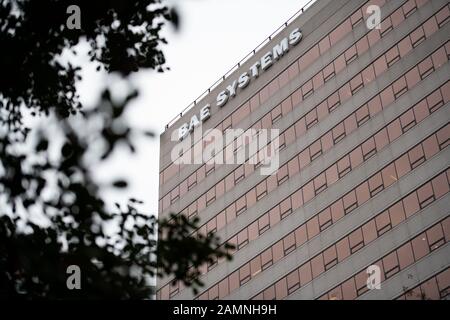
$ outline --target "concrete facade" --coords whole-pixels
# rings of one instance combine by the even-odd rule
[[[396,1],[370,0],[354,0],[342,1],[318,0],[296,18],[161,135],[160,170],[160,217],[172,212],[191,215],[191,208],[195,206],[195,216],[200,217],[201,232],[212,231],[225,241],[235,240],[239,246],[230,262],[219,261],[215,266],[205,267],[201,280],[206,284],[198,295],[179,284],[173,285],[168,277],[157,281],[157,299],[384,299],[409,298],[413,288],[427,298],[448,299],[450,280],[450,217],[449,181],[450,95],[450,6],[447,1],[421,0]],[[245,129],[252,128],[269,114],[274,114],[288,100],[293,107],[270,124],[272,128],[280,129],[286,139],[293,138],[279,153],[280,166],[289,162],[330,132],[333,142],[327,149],[322,139],[319,143],[321,154],[304,164],[299,160],[300,169],[268,191],[270,179],[254,169],[231,188],[216,196],[217,185],[239,169],[240,165],[218,165],[207,176],[200,165],[185,165],[175,169],[170,154],[179,141],[171,141],[171,133],[198,112],[206,104],[211,104],[211,117],[203,123],[203,130],[228,127]],[[302,40],[221,108],[216,105],[216,96],[234,79],[249,68],[297,26],[302,32]],[[318,191],[316,183],[321,175],[328,180],[328,169],[337,166],[360,145],[364,153],[365,143],[385,130],[386,140],[359,163],[349,165],[350,170]],[[356,201],[356,207],[335,219],[333,208],[335,203],[345,203],[347,195],[364,183],[368,185],[370,196],[363,202]],[[381,290],[359,290],[360,275],[371,264],[381,268]],[[290,212],[281,219],[270,221],[270,227],[251,236],[251,226],[261,226],[263,216],[282,206],[289,198]],[[388,231],[378,229],[385,212],[400,202],[406,213],[406,218],[394,226],[391,215]],[[373,3],[381,8],[381,29],[369,30],[366,25],[367,7]],[[341,258],[338,243],[355,239],[360,228],[364,231],[361,247]],[[381,191],[372,192],[370,188],[375,176],[389,166],[395,167],[393,181],[381,180]],[[319,105],[338,92],[340,104],[319,117]],[[312,198],[294,207],[295,193],[300,189],[304,199],[309,182],[314,180]],[[416,191],[420,209],[409,215],[405,200]],[[267,186],[267,194],[253,202],[248,201],[250,192],[263,183]],[[315,114],[317,119],[297,137],[298,122]],[[420,256],[416,241],[422,234],[429,247],[427,254]],[[347,127],[352,116],[358,121],[365,105],[369,114],[350,131]],[[248,103],[249,113],[236,123],[232,123],[237,110]],[[399,248],[407,247],[410,241],[413,260],[404,265],[405,258]],[[243,211],[229,219],[230,207],[236,208],[243,198],[246,204]],[[409,170],[406,174],[400,174],[399,163],[407,155]],[[335,130],[344,127],[344,138],[334,141]],[[333,216],[325,223],[320,223],[328,207]],[[424,152],[422,162],[414,162],[418,148]],[[391,138],[395,123],[399,123],[401,133]],[[421,202],[422,193],[431,188],[432,196]],[[435,139],[438,145],[430,154],[428,142]],[[197,182],[182,192],[194,174]],[[428,107],[425,115],[417,111],[425,102]],[[253,110],[252,100],[256,93],[260,102]],[[219,214],[228,220],[219,228]],[[264,259],[270,252],[271,262],[264,267]],[[327,78],[326,73],[331,65],[335,73]],[[329,265],[325,264],[330,254],[336,256]],[[413,45],[408,49],[403,45],[407,39]],[[292,247],[286,247],[293,237],[296,244]],[[313,86],[312,93],[306,92],[309,83]],[[312,276],[304,278],[307,267]],[[379,67],[379,61],[385,61],[386,67]],[[345,67],[337,68],[343,58]],[[239,243],[241,235],[249,239]],[[403,75],[405,87],[396,91],[402,84]],[[395,96],[387,98],[390,89]],[[310,55],[316,48],[320,54]],[[351,93],[345,96],[347,86]],[[373,67],[374,75],[367,72]],[[420,77],[414,80],[415,71]],[[365,237],[374,234],[370,241]],[[360,76],[362,87],[357,83]]]

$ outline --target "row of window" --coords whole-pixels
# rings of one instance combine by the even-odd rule
[[[240,287],[260,272],[266,269],[314,237],[340,219],[398,180],[401,176],[399,171],[407,173],[396,168],[397,161],[406,157],[416,148],[425,144],[432,137],[438,134],[434,134],[374,175],[315,216],[254,258],[220,282],[232,281],[232,277],[238,277]],[[368,242],[363,239],[372,241],[374,232],[379,232],[379,236],[393,227],[389,217],[389,211],[385,211],[376,218],[376,228],[371,228],[371,222],[366,223],[366,227],[362,227],[356,230],[346,238],[340,241],[330,248],[304,264],[301,268],[313,268],[313,279],[339,262],[337,259],[327,259],[332,256],[330,253],[348,245],[348,254],[342,257],[339,261],[361,249]],[[447,179],[445,172],[417,191],[418,196],[414,192],[406,197],[400,204],[401,210],[396,207],[394,218],[397,224],[426,206],[439,197],[448,192],[450,179]],[[252,265],[261,266],[249,274],[246,270]],[[371,186],[377,190],[376,194],[370,192]],[[383,182],[383,176],[387,177],[387,182]],[[363,236],[363,230],[368,233],[373,232]],[[439,152],[439,147],[433,154]],[[409,161],[410,167],[413,162]],[[386,220],[390,221],[386,225]],[[450,130],[449,124],[447,130]]]
[[[306,52],[289,67],[271,82],[236,110],[221,123],[216,126],[216,128],[223,131],[232,126],[236,126],[238,122],[245,118],[280,88],[299,74],[299,72],[304,72],[308,67],[331,47],[331,43],[334,45],[339,40],[352,31],[353,27],[362,20],[362,14],[366,14],[364,10],[370,5],[374,4],[381,7],[386,0],[370,0],[354,12],[357,21],[352,25],[352,18],[348,18],[335,28],[333,32],[326,36],[317,44],[312,47]],[[162,184],[168,181],[174,175],[179,172],[180,167],[173,164],[164,169],[160,174],[160,183]],[[379,32],[375,28],[373,32]]]
[[[374,65],[370,65],[341,88],[282,133],[279,138],[280,142],[280,149],[285,148],[287,144],[292,143],[306,132],[312,125],[316,124],[326,116],[330,112],[330,107],[333,103],[333,108],[351,97],[355,92],[347,91],[352,88],[358,90],[374,79],[367,76],[363,82],[362,74],[371,69],[372,75],[376,61],[383,61],[387,55],[387,53],[376,60]],[[400,78],[382,92],[380,98],[383,106],[387,105],[404,93],[422,79],[446,62],[450,53],[450,42],[447,47],[447,53],[443,47],[435,52],[429,57],[425,59],[414,68],[409,71],[405,76]],[[228,175],[187,207],[182,210],[189,216],[197,214],[199,203],[207,206],[232,188],[255,170],[254,165],[242,165]],[[339,125],[332,129],[334,130],[321,138],[322,141],[318,140],[310,146],[310,150],[304,150],[301,154],[305,165],[316,158],[325,150],[319,146],[324,143],[326,147],[330,147],[345,136],[345,131],[344,122]],[[381,108],[379,103],[380,99],[375,100],[374,97],[369,103],[358,110],[356,114],[356,119],[349,117],[346,123],[348,127],[360,126],[370,118],[369,107],[373,108],[372,113],[376,113]],[[189,183],[194,183],[193,175],[183,182],[169,194],[163,198],[162,206],[163,210],[169,207],[171,203],[179,199],[179,193],[185,194],[189,189]],[[287,164],[278,171],[280,175],[287,170]],[[341,100],[341,96],[346,96],[345,100]],[[343,89],[347,86],[347,90]]]
[[[426,280],[421,283],[415,287],[410,289],[404,287],[404,294],[397,298],[397,300],[437,300],[446,299],[450,294],[450,268],[446,268],[445,270]]]
[[[315,159],[357,128],[359,119],[366,119],[359,122],[360,125],[389,105],[394,101],[392,93],[394,86],[399,80],[406,79],[408,75],[419,72],[419,67],[417,66],[411,70],[369,101],[366,105],[361,107],[314,142],[279,168],[276,175],[269,176],[229,206],[223,211],[203,225],[200,230],[208,232],[220,230],[224,226],[273,190],[303,169]],[[400,131],[408,130],[417,121],[422,120],[428,113],[432,112],[450,100],[450,84],[448,83],[441,89],[434,92],[415,107],[415,117],[413,110],[405,114],[398,122],[394,122],[387,127],[392,139]],[[219,197],[223,195],[232,183],[227,179],[220,181],[197,200],[190,204],[184,211],[189,216],[195,215]],[[376,147],[382,146],[387,140],[384,133],[380,134],[362,146],[362,159],[366,159],[376,152]],[[351,158],[357,159],[361,156],[359,150],[355,150],[350,156],[337,164],[339,177],[351,170],[349,162]],[[305,202],[313,196],[318,188],[314,188],[311,193],[307,187],[303,198]],[[244,167],[249,169],[250,165],[239,167],[243,169],[234,171],[244,178],[245,174]],[[445,58],[445,52],[441,47],[433,55],[443,53]],[[409,85],[416,85],[412,83],[408,80]],[[432,60],[430,57],[423,61]],[[384,98],[388,95],[392,98]],[[367,115],[362,118],[361,114]]]
[[[216,169],[220,165],[207,165],[205,164],[183,181],[176,187],[162,200],[162,208],[167,207],[176,201],[198,183],[202,181],[205,177]],[[314,90],[317,90],[317,84],[322,84],[332,78],[330,74],[334,75],[343,69],[345,66],[345,56],[348,50],[354,50],[360,55],[368,49],[369,41],[368,36],[364,36],[360,40],[344,53],[337,58],[326,67],[309,80],[315,83]],[[302,101],[302,93],[304,85],[271,111],[258,122],[254,124],[253,128],[270,128],[276,122],[292,110],[293,106],[297,106]],[[327,101],[322,103],[321,108],[326,106],[327,110],[323,110],[323,112],[330,112],[340,104],[339,93],[335,92]],[[307,123],[302,127],[305,127],[305,131],[318,121],[317,112],[313,110],[308,116],[302,120]],[[249,115],[250,110],[248,105],[244,105],[238,109],[245,109],[244,115]],[[235,183],[239,182],[240,175],[234,175]],[[430,20],[436,24],[434,15]],[[366,71],[365,77],[369,76],[370,72]],[[341,59],[344,63],[338,63]]]
[[[450,241],[450,217],[447,217],[415,237],[397,249],[389,253],[379,260],[369,265],[378,265],[381,270],[381,280],[382,282],[388,279],[424,257],[441,246]],[[368,291],[367,284],[368,275],[365,268],[352,277],[320,297],[319,299],[340,300],[350,300],[354,299]],[[448,287],[448,281],[445,286]]]

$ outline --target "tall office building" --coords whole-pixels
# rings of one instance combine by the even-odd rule
[[[343,1],[317,0],[287,23],[170,125],[161,136],[159,214],[164,217],[170,212],[200,217],[202,233],[214,232],[223,240],[235,244],[232,261],[219,261],[203,266],[201,279],[205,284],[198,295],[167,277],[158,281],[157,299],[448,299],[450,280],[450,199],[449,195],[450,171],[450,104],[450,6],[447,0],[347,0]],[[274,175],[261,175],[262,164],[249,161],[239,164],[179,164],[174,158],[198,155],[205,142],[198,139],[200,127],[204,132],[208,129],[279,129],[278,147],[280,163]],[[380,7],[381,28],[373,28],[378,12],[372,5]],[[193,146],[182,153],[176,148],[183,142]]]

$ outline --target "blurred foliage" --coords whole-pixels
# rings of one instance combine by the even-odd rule
[[[61,63],[59,57],[67,50],[73,50],[80,41],[87,41],[91,48],[89,54],[91,61],[107,72],[120,74],[124,78],[141,69],[167,70],[161,46],[167,42],[160,35],[161,27],[168,22],[178,26],[179,18],[175,11],[155,0],[127,1],[3,0],[0,5],[0,68],[2,75],[0,79],[0,298],[80,299],[125,298],[137,299],[148,298],[152,292],[147,279],[153,276],[173,275],[196,291],[201,285],[197,267],[222,257],[229,258],[228,245],[222,245],[215,235],[193,235],[200,222],[196,219],[190,221],[183,216],[174,214],[159,223],[152,215],[139,211],[140,200],[131,199],[125,204],[117,204],[114,209],[104,201],[102,190],[109,188],[127,188],[127,179],[113,179],[108,185],[94,180],[93,169],[110,158],[119,145],[126,145],[132,153],[136,151],[134,142],[138,136],[152,136],[152,133],[135,129],[125,121],[124,114],[131,101],[138,96],[138,92],[132,92],[121,102],[114,101],[106,88],[96,107],[86,109],[80,104],[75,86],[81,78],[79,66]],[[68,290],[66,286],[66,268],[73,264],[81,267],[81,290]],[[66,29],[67,7],[76,3],[81,9],[81,30]],[[45,120],[45,127],[28,126],[26,118],[31,116]],[[157,231],[165,235],[155,241]]]

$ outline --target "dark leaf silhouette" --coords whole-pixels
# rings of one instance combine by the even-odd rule
[[[100,71],[118,74],[126,79],[129,74],[142,69],[167,71],[162,46],[167,42],[160,36],[161,28],[168,22],[179,25],[178,14],[157,0],[131,1],[5,0],[0,3],[0,46],[8,50],[0,50],[0,140],[0,297],[61,299],[148,298],[153,291],[148,281],[151,276],[169,274],[197,290],[201,283],[198,279],[197,266],[220,257],[228,257],[228,248],[212,235],[199,237],[193,235],[198,226],[199,220],[190,221],[182,215],[174,215],[158,224],[156,217],[139,209],[140,200],[132,198],[125,204],[117,203],[108,204],[102,196],[102,188],[106,185],[94,179],[95,168],[112,155],[119,145],[124,145],[132,152],[137,151],[134,141],[136,136],[153,136],[149,132],[136,129],[127,123],[124,115],[131,101],[138,96],[138,91],[132,91],[121,101],[113,101],[108,87],[104,90],[97,105],[87,108],[81,105],[76,87],[81,78],[80,66],[62,62],[59,58],[65,50],[74,52],[82,38],[90,45],[89,58]],[[66,8],[74,3],[81,8],[81,29],[66,29]],[[66,285],[67,269],[72,264],[81,268],[82,290],[69,290]],[[119,178],[123,173],[117,172],[111,175],[112,186],[123,189],[129,182]],[[41,120],[38,125],[29,126],[25,114]],[[107,229],[110,224],[117,226],[113,231]],[[157,232],[165,235],[157,240]]]

